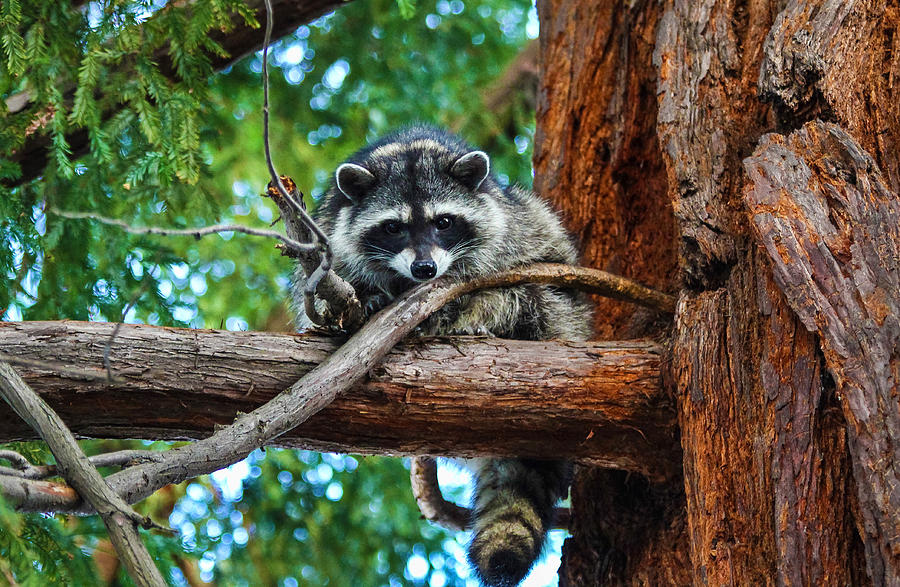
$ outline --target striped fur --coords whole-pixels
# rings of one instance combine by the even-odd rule
[[[444,275],[463,280],[537,262],[576,263],[576,249],[557,216],[544,201],[528,191],[516,187],[502,188],[491,174],[487,155],[468,146],[456,136],[431,127],[415,126],[394,133],[360,150],[341,165],[315,216],[330,238],[337,261],[334,269],[354,286],[368,312],[375,312],[417,282]],[[566,493],[570,466],[562,461],[545,462],[511,459],[475,459],[476,484],[472,540],[469,549],[469,558],[485,586],[514,586],[521,581],[541,553],[556,501]],[[584,340],[590,335],[591,311],[581,294],[551,286],[527,285],[480,291],[451,302],[420,326],[421,335],[480,334],[527,340],[561,339]],[[299,270],[295,296],[302,317],[302,274]]]

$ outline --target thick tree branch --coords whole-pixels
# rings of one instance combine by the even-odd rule
[[[74,437],[60,418],[45,401],[38,397],[8,364],[0,362],[0,392],[5,400],[47,443],[63,476],[99,514],[107,529],[111,541],[120,559],[137,585],[151,587],[164,587],[166,583],[138,534],[138,524],[144,524],[144,519],[138,514],[113,491],[79,447]]]
[[[369,373],[369,377],[304,424],[277,440],[279,445],[330,451],[404,454],[525,456],[551,458],[560,456],[642,473],[656,479],[679,474],[680,450],[672,405],[659,389],[660,348],[652,342],[532,342],[477,338],[438,339],[402,344]],[[55,407],[75,433],[82,436],[175,439],[201,438],[233,420],[235,413],[251,411],[308,372],[336,350],[341,338],[311,334],[303,335],[195,330],[123,325],[110,359],[121,383],[89,381],[35,368],[21,369],[27,381]],[[0,323],[0,351],[28,358],[44,357],[66,365],[81,364],[103,374],[102,348],[114,325],[102,323],[56,322]],[[33,438],[28,428],[0,410],[0,441]]]
[[[775,279],[790,305],[810,331],[818,333],[829,372],[833,375],[848,428],[850,451],[859,504],[869,577],[876,584],[900,583],[900,406],[897,399],[900,394],[900,197],[891,191],[872,157],[839,126],[815,120],[786,138],[773,134],[765,136],[753,156],[744,161],[751,182],[744,194],[757,236],[772,260]]]

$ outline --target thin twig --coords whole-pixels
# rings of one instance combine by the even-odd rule
[[[27,479],[40,480],[59,475],[57,465],[33,465],[22,455],[12,450],[1,450],[0,459],[5,459],[14,464],[15,468],[0,467],[0,475],[10,475]],[[164,452],[141,450],[123,450],[91,456],[87,458],[94,467],[105,467],[116,466],[125,467],[144,462],[160,461],[163,457]]]
[[[321,256],[318,268],[308,275],[304,288],[305,309],[309,319],[318,325],[325,325],[325,319],[317,311],[315,307],[315,294],[320,282],[331,270],[333,259],[329,239],[321,229],[307,213],[304,206],[293,197],[285,188],[276,170],[271,156],[269,136],[269,86],[267,58],[273,22],[273,12],[271,0],[265,0],[267,14],[266,29],[263,49],[262,68],[264,92],[263,119],[263,133],[265,157],[272,183],[281,195],[291,206],[295,215],[299,216],[303,224],[315,237],[317,244],[313,245],[320,248]]]
[[[91,219],[109,225],[116,226],[131,234],[148,234],[166,236],[191,236],[198,238],[208,235],[226,232],[239,232],[251,235],[278,239],[290,248],[299,252],[317,250],[317,244],[301,243],[276,231],[248,227],[246,226],[229,224],[215,225],[203,227],[181,229],[165,228],[152,226],[140,227],[132,226],[121,220],[108,218],[89,212],[64,211],[51,208],[46,211],[58,216],[70,219]]]
[[[41,435],[48,445],[66,479],[78,492],[100,515],[118,555],[136,584],[142,587],[165,587],[166,583],[140,537],[137,529],[138,525],[152,525],[151,521],[139,515],[110,487],[106,481],[92,465],[77,443],[73,435],[52,408],[31,389],[9,364],[0,362],[0,393],[13,410]]]

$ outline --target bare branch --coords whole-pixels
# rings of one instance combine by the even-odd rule
[[[316,318],[326,321],[333,320],[337,326],[351,332],[358,330],[365,318],[361,305],[352,286],[332,271],[328,271],[318,283],[316,291],[319,298],[325,302],[330,317],[312,316],[311,321]],[[288,235],[294,239],[304,241],[313,237],[300,218],[294,213],[292,204],[284,197],[276,186],[270,183],[265,195],[273,200],[278,207]],[[319,269],[322,257],[316,252],[307,252],[296,256],[305,275],[309,276]],[[312,293],[308,287],[304,291],[305,310],[308,316],[317,314]],[[281,181],[291,193],[298,194],[294,181],[286,176],[280,176]],[[298,198],[301,204],[303,198]]]
[[[271,180],[269,185],[274,186],[280,196],[291,207],[286,216],[299,218],[307,233],[313,236],[318,244],[319,260],[318,266],[311,271],[305,269],[307,278],[304,288],[305,311],[309,319],[315,324],[322,326],[327,325],[327,319],[318,312],[315,306],[315,294],[320,283],[330,272],[333,260],[329,239],[307,212],[302,202],[302,195],[296,199],[293,194],[299,194],[294,189],[290,194],[283,184],[276,170],[271,156],[269,136],[269,86],[267,56],[273,21],[271,0],[265,0],[267,14],[262,63],[263,86],[264,90],[263,123],[263,134],[265,157]],[[283,211],[282,217],[286,217]]]
[[[0,467],[0,475],[10,475],[27,479],[40,480],[59,475],[57,465],[32,465],[23,455],[9,450],[1,450],[0,459],[8,460],[14,464],[16,468],[12,469],[5,467]],[[164,453],[157,451],[131,450],[123,450],[108,453],[104,453],[89,457],[89,461],[95,468],[117,466],[130,466],[141,462],[160,461]]]
[[[364,381],[342,394],[322,412],[277,440],[277,445],[323,451],[381,454],[557,458],[561,455],[579,462],[632,471],[657,479],[677,474],[680,455],[673,406],[660,387],[661,347],[652,341],[589,342],[521,341],[473,337],[439,338],[408,341],[392,351]],[[342,337],[311,333],[305,335],[178,329],[126,324],[120,329],[118,350],[110,357],[123,382],[112,385],[103,380],[82,383],[42,370],[21,370],[22,377],[56,409],[75,435],[107,438],[198,439],[231,422],[236,412],[250,412],[309,372],[340,345]],[[72,364],[100,363],[102,347],[114,324],[67,322],[0,323],[0,350],[11,349],[27,357],[51,356]],[[0,403],[0,442],[34,438],[33,433]]]
[[[91,464],[64,423],[48,405],[32,391],[10,365],[0,362],[0,392],[7,403],[42,436],[53,453],[64,476],[85,500],[100,514],[119,557],[128,570],[131,577],[139,586],[165,587],[166,583],[138,534],[137,525],[147,522],[115,493]]]
[[[248,227],[240,225],[226,224],[202,227],[181,229],[164,228],[155,226],[139,227],[132,226],[121,220],[107,218],[90,212],[84,212],[64,211],[51,208],[47,210],[51,214],[70,219],[91,219],[109,225],[116,226],[131,234],[148,234],[166,236],[192,236],[198,239],[207,235],[228,232],[239,232],[251,235],[273,238],[280,240],[288,247],[298,253],[316,250],[317,245],[299,242],[276,231]]]
[[[412,491],[421,512],[424,518],[447,529],[454,531],[464,530],[470,525],[471,515],[468,509],[444,499],[438,483],[436,460],[431,457],[416,457],[411,460],[410,479]]]

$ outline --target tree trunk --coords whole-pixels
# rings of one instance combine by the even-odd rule
[[[581,468],[573,491],[574,535],[565,546],[563,584],[900,584],[900,325],[900,233],[900,156],[900,101],[893,84],[900,71],[900,9],[896,2],[732,2],[721,0],[618,3],[554,0],[540,4],[543,58],[536,151],[536,186],[560,205],[584,244],[585,264],[613,270],[668,291],[681,290],[667,376],[678,407],[683,456],[683,486],[657,485],[615,473]],[[603,306],[598,332],[602,337],[653,334],[636,311]],[[804,122],[824,117],[834,125]]]

